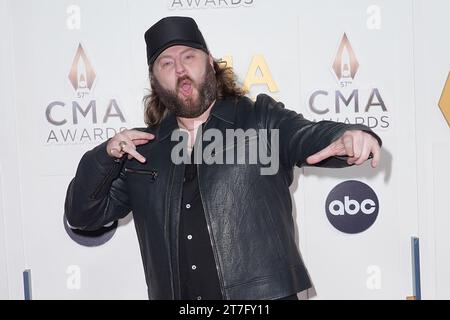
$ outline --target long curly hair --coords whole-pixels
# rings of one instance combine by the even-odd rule
[[[247,90],[241,86],[238,86],[237,82],[237,78],[232,68],[227,66],[226,62],[221,60],[214,60],[213,65],[217,82],[217,99],[232,98],[238,98],[246,94]],[[150,83],[151,89],[149,94],[144,96],[143,100],[144,106],[144,120],[147,125],[151,127],[158,126],[162,120],[168,113],[167,109],[160,99],[153,82],[153,76],[150,65],[149,70]]]

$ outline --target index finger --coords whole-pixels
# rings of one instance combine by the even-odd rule
[[[134,149],[130,148],[126,148],[130,150],[123,150],[127,153],[133,157],[137,160],[142,163],[145,163],[146,161],[145,157],[144,157],[138,152]]]
[[[155,136],[153,134],[141,131],[135,130],[130,130],[126,132],[126,133],[131,140],[143,139],[150,140],[154,139]]]
[[[334,153],[331,145],[308,157],[306,160],[308,164],[315,164],[320,162],[321,161],[334,155]]]

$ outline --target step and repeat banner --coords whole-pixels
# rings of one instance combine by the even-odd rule
[[[33,299],[147,299],[147,294],[139,248],[131,215],[96,232],[83,232],[70,229],[63,217],[65,193],[82,155],[121,130],[144,125],[142,98],[149,88],[143,32],[162,17],[172,15],[191,16],[196,20],[214,57],[226,60],[232,66],[251,97],[265,92],[309,119],[365,124],[383,138],[382,162],[374,171],[368,162],[362,166],[342,169],[296,168],[294,182],[291,186],[297,241],[315,287],[298,295],[303,299],[405,299],[413,294],[411,237],[422,236],[422,296],[430,298],[448,298],[449,276],[443,271],[450,263],[444,232],[450,225],[444,187],[450,177],[447,161],[449,155],[450,83],[445,84],[450,70],[449,22],[444,13],[450,10],[448,1],[398,0],[394,1],[328,0],[313,1],[229,0],[137,0],[55,1],[1,0],[2,27],[1,132],[8,138],[2,151],[0,177],[0,233],[0,288],[2,298],[23,299],[22,270],[31,269]]]

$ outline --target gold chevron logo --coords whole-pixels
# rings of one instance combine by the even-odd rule
[[[448,125],[450,126],[450,72],[449,72],[442,94],[438,103],[438,105],[446,120]]]
[[[349,80],[354,80],[356,74],[359,68],[359,63],[357,59],[354,51],[345,32],[339,46],[338,51],[335,57],[333,64],[333,69],[336,76],[339,81],[346,79]]]
[[[92,88],[96,75],[91,63],[86,54],[81,44],[79,44],[75,57],[73,61],[69,75],[69,79],[75,91],[88,93]]]

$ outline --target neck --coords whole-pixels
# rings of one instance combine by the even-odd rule
[[[177,117],[177,121],[179,126],[184,129],[188,130],[189,132],[194,131],[196,131],[197,128],[208,120],[213,104],[214,105],[215,101],[216,100],[214,100],[205,112],[199,116],[195,118],[189,118]]]
[[[208,120],[213,105],[214,105],[215,101],[216,100],[214,100],[206,111],[198,117],[194,118],[187,118],[177,117],[177,121],[179,126],[182,130],[184,130],[188,131],[189,135],[188,144],[188,149],[189,155],[194,145],[196,139],[197,129],[204,123]]]

